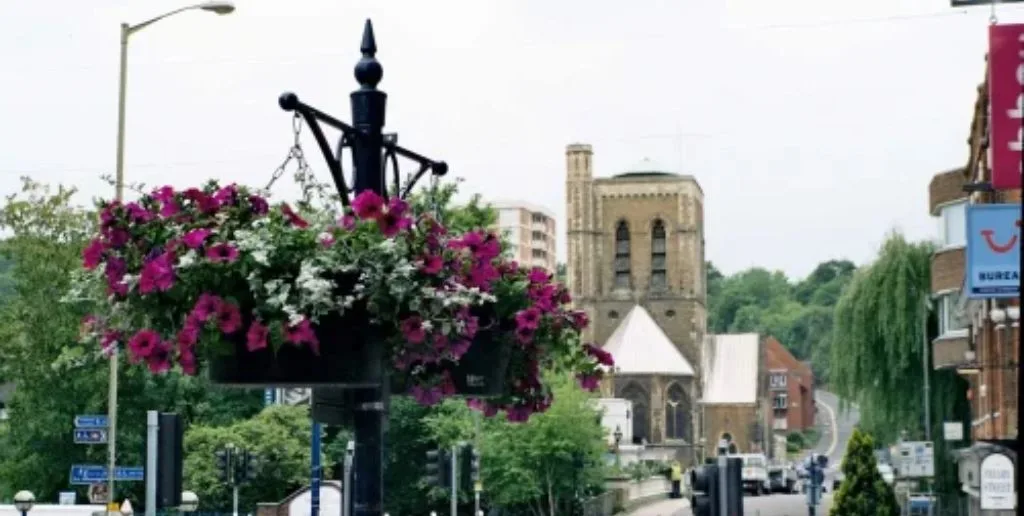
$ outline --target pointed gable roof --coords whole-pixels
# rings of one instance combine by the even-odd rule
[[[679,376],[695,376],[695,370],[646,310],[641,305],[635,305],[630,311],[605,343],[604,349],[613,355],[615,362],[615,372],[625,374],[661,374]]]
[[[755,333],[706,335],[702,353],[703,389],[703,404],[750,404],[757,403],[760,362],[760,336]]]

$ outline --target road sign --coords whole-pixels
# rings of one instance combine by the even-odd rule
[[[77,428],[108,428],[108,419],[106,415],[79,415],[74,417],[74,426]]]
[[[76,501],[76,491],[60,491],[59,494],[59,505],[75,505]]]
[[[74,430],[74,442],[77,444],[102,444],[107,443],[107,429],[78,428]]]
[[[964,439],[964,426],[962,421],[953,421],[951,422],[944,422],[943,427],[944,439],[947,441],[960,441]]]
[[[107,480],[107,470],[106,466],[98,465],[72,465],[70,473],[70,484],[75,485],[88,485],[102,482]],[[122,467],[120,466],[115,469],[115,481],[121,482],[132,481],[144,481],[144,468],[140,467]]]
[[[894,459],[894,464],[898,478],[927,478],[934,477],[934,454],[933,443],[929,441],[908,441],[899,443],[897,455]]]
[[[1014,492],[1014,480],[1015,472],[1012,460],[1002,453],[992,453],[983,459],[980,470],[981,481],[980,488],[980,505],[982,510],[1011,510],[1015,509],[1016,496]]]

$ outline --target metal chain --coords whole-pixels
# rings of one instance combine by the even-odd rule
[[[283,176],[286,169],[290,162],[294,159],[297,163],[299,171],[308,170],[308,164],[305,159],[303,150],[301,146],[300,139],[303,123],[300,113],[295,112],[292,121],[294,139],[293,144],[288,153],[283,161],[274,171],[271,178],[264,189],[268,190]]]
[[[440,186],[440,176],[431,173],[430,196],[430,202],[434,212],[434,216],[437,221],[445,224],[448,221],[442,221],[442,210],[439,202],[437,193]]]
[[[991,25],[996,25],[998,22],[998,20],[996,12],[996,8],[997,0],[992,0],[990,10],[990,14],[989,21]]]

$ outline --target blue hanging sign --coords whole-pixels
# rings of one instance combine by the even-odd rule
[[[966,294],[968,298],[979,299],[1020,297],[1021,234],[1022,230],[1021,204],[976,204],[968,206],[966,216],[967,243],[966,254]]]

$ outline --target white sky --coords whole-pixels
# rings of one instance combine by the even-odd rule
[[[798,0],[632,0],[514,0],[237,0],[238,10],[227,18],[194,11],[159,23],[133,36],[129,61],[127,171],[129,180],[186,186],[212,177],[262,186],[290,146],[290,115],[277,108],[276,96],[289,89],[308,102],[346,120],[363,20],[372,16],[385,74],[381,88],[389,93],[388,130],[399,132],[401,144],[450,163],[454,175],[466,178],[464,192],[540,203],[557,212],[564,241],[564,146],[577,140],[594,144],[597,174],[607,177],[646,156],[698,177],[707,199],[707,257],[728,273],[757,264],[803,277],[820,261],[844,256],[861,264],[872,257],[887,230],[898,226],[914,238],[932,237],[936,223],[927,215],[927,184],[934,172],[965,164],[967,138],[977,84],[982,78],[989,8],[951,9],[946,0],[864,0],[853,2]],[[0,193],[13,192],[19,175],[79,186],[87,196],[108,194],[99,174],[114,172],[119,21],[136,22],[184,4],[181,0],[4,0],[0,6]],[[1000,21],[1024,22],[1022,3],[999,6]],[[316,171],[328,176],[311,137],[304,142]]]

